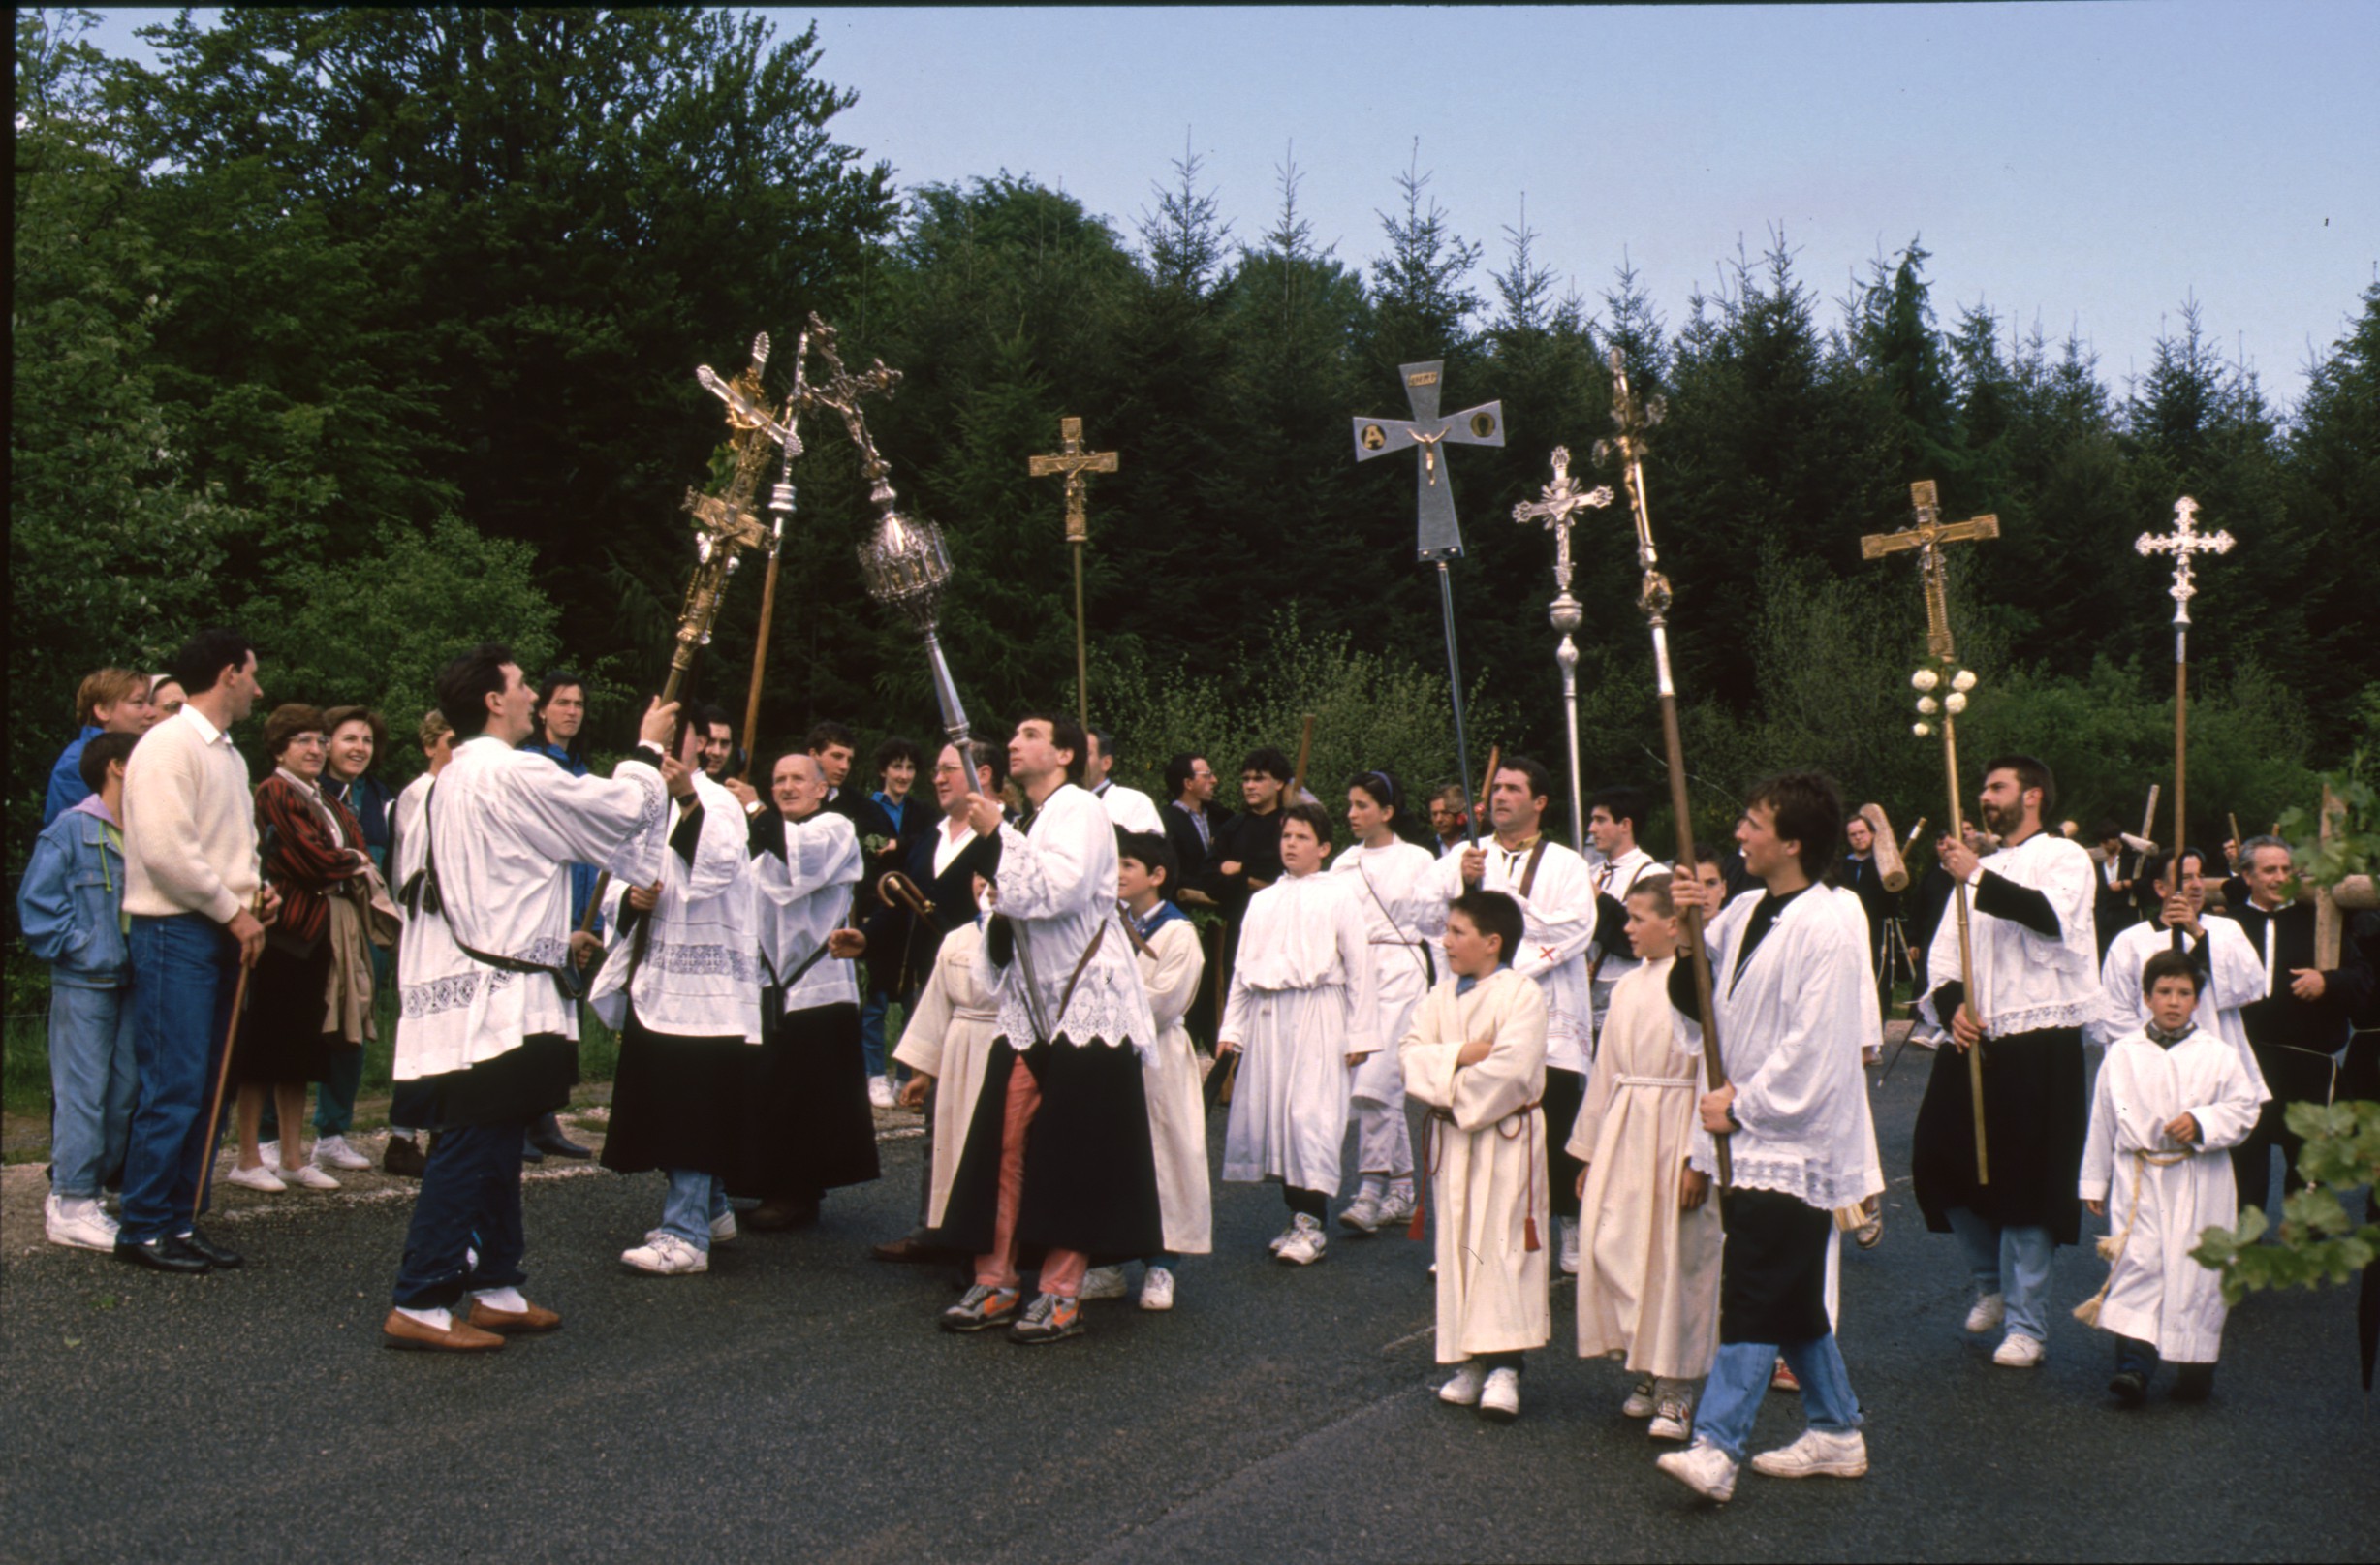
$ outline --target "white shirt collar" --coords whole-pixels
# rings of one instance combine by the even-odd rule
[[[203,743],[230,745],[228,735],[210,722],[194,704],[186,703],[181,709],[181,714],[195,727],[202,736]]]

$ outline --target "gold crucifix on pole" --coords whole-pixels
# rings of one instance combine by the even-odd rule
[[[1921,716],[1913,731],[1922,738],[1939,727],[1946,769],[1950,840],[1963,841],[1963,803],[1956,750],[1955,716],[1963,710],[1976,680],[1971,673],[1955,668],[1956,651],[1947,610],[1946,563],[1941,546],[1948,543],[1999,537],[1996,514],[1946,524],[1941,518],[1936,485],[1930,480],[1912,483],[1910,493],[1918,524],[1901,532],[1863,536],[1862,557],[1871,559],[1914,548],[1918,552],[1927,620],[1929,656],[1940,668],[1921,667],[1912,676]],[[1964,1004],[1980,1027],[1988,1030],[1989,1017],[1975,985],[1967,887],[1961,883],[1954,888]],[[1981,1047],[1967,1050],[1979,1185],[1989,1184]],[[1947,681],[1949,689],[1939,697],[1933,693]]]
[[[1064,416],[1061,421],[1061,452],[1054,454],[1031,455],[1028,464],[1030,477],[1064,476],[1066,539],[1072,547],[1074,570],[1079,720],[1088,733],[1087,677],[1083,571],[1083,548],[1087,542],[1086,493],[1088,473],[1112,473],[1118,471],[1118,455],[1115,452],[1090,453],[1083,450],[1081,419]]]

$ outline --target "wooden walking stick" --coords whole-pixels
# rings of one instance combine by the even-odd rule
[[[1294,804],[1303,797],[1310,760],[1316,718],[1313,712],[1302,713],[1301,737],[1287,800]]]
[[[1895,533],[1863,536],[1862,543],[1863,557],[1871,559],[1905,549],[1916,549],[1928,623],[1928,654],[1937,667],[1921,667],[1911,676],[1921,719],[1912,730],[1920,738],[1938,729],[1942,741],[1949,808],[1949,839],[1963,842],[1963,803],[1956,750],[1955,716],[1963,710],[1977,679],[1970,672],[1956,668],[1956,648],[1947,614],[1947,567],[1941,545],[1951,542],[1997,538],[2000,529],[1994,514],[1954,523],[1942,522],[1933,481],[1918,481],[1910,486],[1918,526]],[[1983,1027],[1988,1017],[1976,990],[1967,886],[1962,882],[1954,885],[1953,899],[1959,943],[1963,1002]],[[1967,1050],[1978,1185],[1989,1185],[1981,1042]],[[1949,689],[1939,698],[1933,693],[1947,682]]]
[[[191,1215],[194,1228],[202,1211],[211,1183],[222,1103],[227,1089],[229,1070],[243,1013],[253,963],[243,955],[235,988],[222,1058],[219,1064],[210,1101],[204,1142],[204,1159]],[[261,870],[261,861],[269,849],[272,829],[266,827],[260,848],[260,882],[250,911],[261,923],[265,906],[265,888]],[[298,1134],[294,1127],[288,1134]]]

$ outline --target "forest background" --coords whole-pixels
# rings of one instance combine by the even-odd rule
[[[1387,764],[1415,791],[1455,775],[1435,587],[1414,559],[1411,458],[1354,465],[1350,416],[1404,414],[1398,363],[1444,359],[1448,408],[1502,400],[1512,444],[1454,454],[1467,556],[1454,571],[1477,766],[1491,743],[1565,769],[1548,534],[1509,519],[1566,444],[1582,478],[1610,417],[1609,351],[1668,406],[1645,467],[1654,524],[1677,600],[1672,631],[1699,830],[1723,832],[1750,777],[1783,765],[1821,767],[1903,823],[1942,813],[1939,749],[1909,733],[1924,620],[1909,557],[1863,562],[1859,537],[1909,525],[1908,483],[1936,479],[1948,516],[1996,512],[2001,540],[1953,551],[1960,656],[1982,678],[1961,748],[2034,750],[2059,774],[2062,815],[2137,824],[2146,788],[2171,776],[2170,563],[2133,551],[2187,493],[2241,547],[2203,567],[2193,610],[2192,838],[2268,826],[2379,732],[2380,284],[2339,306],[2348,325],[2287,407],[2222,353],[2220,320],[2183,299],[2145,373],[2113,390],[2086,345],[1932,297],[1920,235],[1824,299],[1786,233],[1770,230],[1665,321],[1623,256],[1595,298],[1560,291],[1524,225],[1491,247],[1460,232],[1420,161],[1384,171],[1376,254],[1317,249],[1286,164],[1271,213],[1224,213],[1192,157],[1155,174],[1129,233],[1042,181],[1006,172],[907,189],[832,129],[855,91],[822,76],[815,29],[786,38],[740,13],[245,10],[151,28],[156,69],[102,55],[84,12],[17,13],[7,857],[14,882],[83,673],[104,662],[154,669],[198,625],[235,623],[258,641],[268,700],[364,701],[389,715],[391,782],[419,769],[410,735],[439,663],[466,642],[506,640],[532,673],[565,662],[590,676],[598,744],[620,745],[661,673],[691,556],[683,494],[711,476],[723,426],[693,367],[739,368],[755,329],[775,335],[778,396],[808,311],[837,323],[855,367],[879,355],[905,378],[869,420],[905,503],[945,525],[956,570],[943,635],[977,727],[1073,697],[1071,585],[1057,485],[1025,474],[1072,413],[1122,470],[1092,482],[1088,589],[1092,707],[1143,788],[1173,750],[1201,749],[1229,776],[1250,744],[1296,745],[1299,713],[1316,711],[1315,779]],[[809,429],[758,733],[767,756],[824,717],[925,738],[939,726],[915,637],[866,600],[852,552],[874,516],[839,430]],[[1576,537],[1582,766],[1587,784],[1663,782],[1632,532],[1621,507],[1584,514]],[[741,713],[759,609],[758,571],[743,573],[699,673],[700,694]]]

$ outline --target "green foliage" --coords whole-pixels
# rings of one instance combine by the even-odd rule
[[[2221,1288],[2228,1304],[2236,1305],[2250,1293],[2268,1289],[2347,1282],[2380,1258],[2380,1223],[2355,1223],[2337,1194],[2364,1185],[2380,1185],[2380,1103],[2348,1101],[2330,1104],[2293,1103],[2286,1111],[2290,1128],[2306,1139],[2297,1163],[2305,1187],[2285,1199],[2277,1244],[2259,1243],[2271,1225],[2261,1207],[2243,1206],[2235,1230],[2210,1227],[2203,1232],[2191,1258],[2222,1274]]]
[[[2321,834],[2320,807],[2293,806],[2278,817],[2279,828],[2290,843],[2299,877],[2314,886],[2333,887],[2349,876],[2373,874],[2380,865],[2380,763],[2371,751],[2360,745],[2342,769],[2320,776],[2318,786],[2335,795],[2339,808],[2333,835],[2326,841]],[[2364,704],[2364,726],[2367,736],[2380,736],[2380,684],[2366,689]]]

